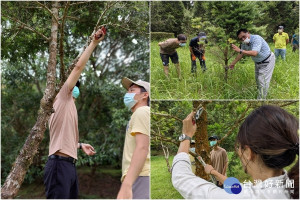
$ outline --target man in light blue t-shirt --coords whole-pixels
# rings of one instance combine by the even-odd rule
[[[255,76],[258,90],[258,94],[257,99],[266,99],[267,94],[270,82],[275,65],[275,56],[273,52],[271,52],[270,48],[266,41],[262,37],[258,35],[253,35],[249,33],[247,29],[241,29],[237,32],[237,36],[240,41],[242,41],[241,48],[237,47],[236,45],[232,44],[232,49],[239,53],[235,59],[230,65],[230,68],[233,69],[235,64],[245,55],[251,57],[255,64]]]

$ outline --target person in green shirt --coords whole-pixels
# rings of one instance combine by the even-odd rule
[[[273,37],[273,41],[275,44],[275,52],[276,60],[278,59],[279,55],[280,55],[283,60],[285,60],[286,54],[286,46],[289,42],[289,38],[288,34],[284,32],[284,30],[283,26],[279,26],[278,29],[278,33],[276,33]]]

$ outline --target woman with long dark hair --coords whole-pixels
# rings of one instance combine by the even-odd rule
[[[188,156],[189,144],[189,140],[183,140],[180,144],[179,150],[173,161],[172,176],[172,182],[175,188],[180,192],[183,197],[191,199],[212,198],[228,198],[232,199],[249,198],[257,198],[261,199],[266,198],[273,199],[277,198],[282,199],[292,198],[299,199],[299,158],[288,173],[283,167],[291,165],[296,159],[299,154],[299,136],[298,134],[299,124],[297,119],[282,108],[270,105],[266,105],[254,110],[244,121],[239,130],[236,141],[236,150],[243,166],[245,172],[251,176],[253,180],[259,180],[256,185],[250,184],[251,185],[240,184],[242,190],[237,194],[232,194],[201,178],[194,175],[191,170]],[[183,132],[187,137],[192,137],[196,130],[196,126],[193,122],[194,112],[191,112],[183,122]],[[214,175],[220,182],[225,183],[227,178],[213,169],[211,165],[205,165],[205,173]]]

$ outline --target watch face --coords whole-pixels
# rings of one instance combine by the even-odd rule
[[[185,134],[183,134],[179,136],[179,141],[183,141],[185,138],[186,137]]]

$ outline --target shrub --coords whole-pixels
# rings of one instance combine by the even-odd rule
[[[175,38],[174,33],[162,32],[151,32],[151,41],[159,41],[170,38],[174,38],[174,36]]]

